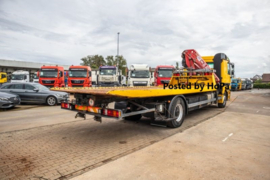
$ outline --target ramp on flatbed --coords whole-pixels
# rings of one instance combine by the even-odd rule
[[[200,93],[204,92],[217,91],[214,89],[208,89],[205,85],[202,90],[200,89],[195,89],[192,85],[192,89],[167,89],[169,88],[164,89],[163,87],[148,87],[142,86],[140,87],[99,87],[79,88],[74,88],[70,87],[60,88],[54,87],[56,88],[51,88],[51,90],[56,91],[60,91],[69,93],[88,94],[107,97],[110,96],[118,97],[131,98],[147,98],[154,97],[167,96],[171,96],[183,94],[189,94]]]

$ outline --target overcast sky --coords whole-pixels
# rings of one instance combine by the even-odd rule
[[[211,55],[221,52],[225,53],[236,66],[236,76],[249,78],[257,74],[270,73],[270,0],[247,0],[243,1],[231,0],[222,1],[212,0],[185,1],[177,0],[134,0],[130,1],[114,0],[81,0],[77,1],[71,0],[0,0],[0,59],[8,59],[61,64],[77,64],[81,63],[80,59],[85,56],[98,54],[104,56],[117,54],[117,32],[120,32],[120,54],[126,58],[129,65],[133,63],[147,63],[152,67],[162,64],[174,64],[178,61],[181,65],[181,52],[186,49],[196,49],[202,56]]]

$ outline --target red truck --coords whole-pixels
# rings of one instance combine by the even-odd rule
[[[92,85],[91,72],[91,68],[88,66],[72,66],[74,65],[70,66],[68,76],[68,86],[71,87],[91,87]]]
[[[175,67],[170,65],[159,65],[155,68],[154,77],[154,85],[156,86],[163,85],[165,83],[169,83],[172,76],[172,74],[175,69]]]
[[[43,65],[40,70],[39,73],[39,83],[47,87],[65,87],[64,76],[64,68],[60,66],[47,66]]]

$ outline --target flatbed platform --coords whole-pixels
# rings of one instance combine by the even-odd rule
[[[74,88],[70,87],[60,88],[54,87],[56,88],[51,88],[51,90],[56,91],[60,91],[70,93],[88,94],[107,97],[108,96],[127,98],[148,98],[152,97],[171,96],[183,94],[190,94],[206,92],[210,92],[217,91],[214,89],[208,89],[206,85],[202,90],[201,88],[197,89],[195,89],[192,85],[191,89],[171,89],[167,88],[165,89],[162,87],[147,87],[143,86],[139,87],[140,86],[136,87],[99,87],[79,88]]]

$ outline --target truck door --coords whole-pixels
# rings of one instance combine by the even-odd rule
[[[59,71],[59,87],[60,87],[64,84],[64,80],[63,73],[64,75],[63,71]]]

